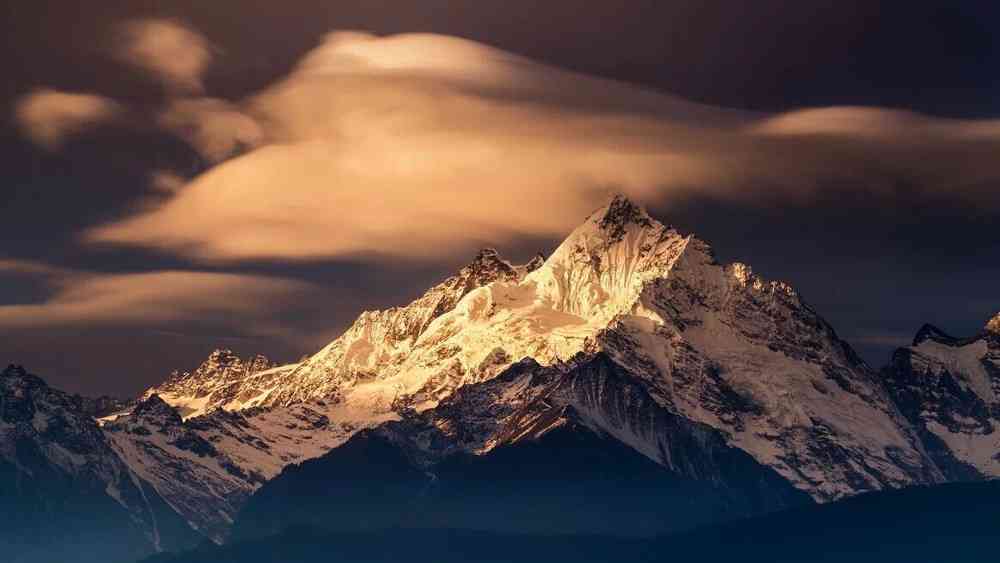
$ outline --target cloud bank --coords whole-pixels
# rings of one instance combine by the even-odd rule
[[[901,198],[998,209],[1000,126],[998,122],[947,120],[875,108],[828,108],[766,116],[709,107],[632,86],[555,69],[466,40],[432,35],[375,36],[359,33],[333,33],[285,78],[242,103],[231,126],[206,120],[204,136],[245,128],[257,149],[220,164],[194,180],[159,207],[92,229],[84,237],[90,243],[134,245],[165,250],[204,261],[320,259],[359,255],[417,259],[443,258],[485,244],[503,244],[525,237],[558,237],[572,228],[611,191],[622,191],[648,203],[665,204],[687,198],[709,198],[755,205],[797,205],[847,192],[889,206]],[[231,153],[232,137],[205,152]]]

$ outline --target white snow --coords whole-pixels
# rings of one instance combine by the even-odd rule
[[[988,352],[988,345],[986,339],[980,339],[963,346],[952,346],[929,339],[912,348],[915,353],[913,358],[914,372],[929,372],[936,374],[946,371],[961,378],[977,395],[988,403],[996,401],[990,377],[982,363]]]
[[[961,345],[952,345],[928,339],[911,348],[910,362],[914,373],[924,375],[938,375],[947,372],[964,388],[971,391],[987,405],[996,405],[1000,400],[996,393],[1000,382],[995,382],[983,363],[991,362],[1000,369],[1000,351],[990,349],[990,341],[986,338],[979,338]],[[990,417],[988,430],[984,431],[977,421],[950,412],[951,418],[961,425],[962,432],[954,432],[937,420],[936,413],[925,410],[922,414],[930,431],[940,438],[959,459],[971,464],[983,474],[994,477],[1000,477],[1000,420],[995,416]],[[1000,319],[999,315],[989,322],[991,323]]]
[[[193,426],[189,424],[159,430],[155,422],[126,415],[103,427],[118,454],[136,474],[152,485],[161,496],[196,528],[205,532],[215,541],[222,542],[225,531],[248,496],[266,480],[273,479],[285,466],[319,456],[341,444],[357,431],[393,419],[393,414],[374,415],[335,404],[302,403],[285,408],[246,413],[233,418],[223,413],[205,415]],[[218,455],[200,455],[177,446],[176,441],[184,432],[190,432],[207,441],[217,450]],[[137,425],[145,428],[149,433],[132,431]]]
[[[771,467],[818,500],[830,500],[865,490],[912,484],[917,478],[902,466],[920,467],[925,461],[913,435],[865,365],[854,365],[834,336],[787,284],[762,280],[745,264],[718,265],[707,243],[660,224],[625,199],[616,198],[585,220],[539,267],[513,266],[486,250],[473,263],[406,306],[363,313],[344,334],[302,362],[278,367],[216,358],[189,376],[150,390],[191,417],[220,408],[233,411],[262,406],[269,410],[248,417],[248,436],[259,436],[271,449],[254,447],[237,438],[244,431],[210,434],[206,438],[238,466],[271,477],[288,463],[319,455],[345,441],[355,430],[397,417],[402,408],[430,409],[464,385],[488,380],[527,356],[544,365],[559,364],[582,352],[606,351],[620,364],[647,378],[655,398],[669,411],[720,430],[731,444]],[[154,437],[150,442],[172,459],[179,459],[225,494],[254,488],[224,471],[216,460],[193,457]],[[589,411],[590,422],[653,459],[660,454],[656,439],[612,423]],[[155,473],[158,461],[134,450],[135,437],[128,435],[120,447],[133,464]],[[168,490],[193,484],[170,482],[170,475],[152,475],[165,497],[198,496],[198,490]],[[302,409],[315,409],[331,419],[328,430],[295,427],[305,414]],[[837,449],[845,460],[837,464],[814,454],[815,448]],[[722,403],[733,395],[753,406],[744,412]],[[238,503],[222,503],[223,514],[230,516]],[[983,371],[975,371],[976,389],[983,389]],[[957,359],[964,367],[976,353]]]

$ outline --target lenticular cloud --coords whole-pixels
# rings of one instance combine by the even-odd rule
[[[88,242],[148,246],[208,261],[327,258],[351,255],[438,258],[488,243],[501,244],[523,237],[555,237],[573,226],[613,190],[651,204],[696,197],[731,200],[749,205],[804,203],[831,189],[860,190],[891,202],[902,182],[918,197],[947,197],[970,204],[996,206],[1000,169],[992,156],[1000,145],[1000,128],[993,122],[942,120],[878,109],[844,108],[763,115],[710,107],[633,86],[556,69],[467,40],[433,35],[376,36],[342,32],[331,34],[286,77],[227,112],[258,148],[222,163],[185,186],[161,206],[88,231]],[[228,153],[232,147],[203,130],[206,150]]]

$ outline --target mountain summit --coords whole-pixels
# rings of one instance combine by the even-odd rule
[[[465,383],[489,379],[516,360],[529,356],[545,364],[567,360],[582,350],[594,347],[596,335],[616,316],[627,313],[648,281],[665,276],[691,240],[651,219],[645,211],[624,197],[617,196],[591,216],[546,259],[515,267],[490,248],[480,251],[470,264],[405,307],[363,312],[342,336],[302,363],[244,373],[237,378],[196,376],[219,371],[211,357],[192,377],[173,378],[168,384],[150,389],[145,395],[156,393],[191,416],[219,408],[234,410],[254,406],[281,406],[303,401],[332,399],[370,411],[397,411],[402,408],[426,409]],[[226,393],[218,393],[220,379],[226,381]]]
[[[986,331],[990,332],[994,334],[1000,335],[1000,313],[997,313],[994,317],[987,322],[986,327]]]
[[[491,249],[481,250],[467,266],[405,306],[362,313],[347,331],[317,353],[297,363],[274,367],[261,357],[244,361],[228,351],[216,351],[202,367],[146,391],[176,408],[187,420],[159,426],[139,412],[104,427],[118,452],[192,522],[219,541],[247,497],[290,463],[325,455],[337,457],[342,445],[358,440],[388,440],[422,477],[457,455],[489,456],[496,450],[543,442],[551,432],[592,434],[615,443],[678,478],[717,483],[743,482],[719,464],[737,463],[760,484],[757,501],[714,489],[705,493],[707,505],[742,506],[743,513],[779,507],[797,494],[821,503],[866,491],[997,475],[1000,470],[961,447],[958,439],[942,442],[934,427],[899,406],[904,390],[867,366],[789,284],[762,279],[746,264],[719,264],[709,244],[661,223],[627,198],[616,196],[584,220],[547,258],[516,266]],[[951,338],[935,329],[921,332],[933,344]],[[914,405],[931,399],[917,394]]]

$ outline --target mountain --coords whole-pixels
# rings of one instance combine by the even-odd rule
[[[566,366],[544,367],[530,359],[520,362],[490,381],[464,386],[431,410],[361,432],[325,456],[289,468],[258,491],[241,513],[234,530],[235,539],[260,537],[301,525],[339,531],[408,527],[470,528],[514,533],[650,535],[812,502],[808,496],[739,449],[727,445],[721,432],[678,416],[657,405],[641,380],[601,353]]]
[[[28,562],[73,561],[127,561],[163,549],[179,549],[197,542],[197,537],[147,482],[133,472],[115,453],[89,411],[85,411],[79,398],[50,388],[40,379],[18,366],[9,366],[0,375],[0,484],[0,548],[6,561]]]
[[[90,397],[85,397],[75,393],[72,398],[78,404],[78,408],[85,414],[96,419],[104,419],[110,417],[114,417],[119,414],[127,411],[134,406],[135,401],[116,397],[104,396],[94,398]]]
[[[1000,527],[995,516],[1000,497],[1000,482],[953,484],[869,493],[827,504],[801,507],[759,517],[651,539],[632,539],[590,535],[506,534],[486,531],[413,528],[331,533],[317,528],[297,527],[266,538],[179,554],[164,554],[150,559],[148,563],[253,563],[279,560],[291,563],[321,561],[363,563],[406,561],[412,563],[506,562],[543,563],[566,561],[589,563],[681,561],[768,563],[905,563],[931,561],[955,563],[986,563],[995,560],[995,543]]]
[[[244,406],[237,399],[243,389],[256,374],[276,366],[261,354],[247,360],[242,359],[231,350],[221,349],[214,351],[201,365],[191,372],[175,372],[163,383],[147,390],[140,398],[145,399],[156,395],[175,406],[185,418],[202,414],[214,409],[238,410]]]
[[[896,350],[883,374],[899,408],[923,437],[930,452],[944,464],[953,464],[952,474],[970,479],[1000,477],[1000,313],[989,321],[979,335],[967,338],[955,338],[931,325],[926,325],[918,331],[911,346]]]
[[[125,463],[155,489],[195,529],[214,541],[221,542],[227,537],[229,527],[239,510],[253,492],[287,465],[318,456],[341,444],[360,428],[353,421],[339,418],[344,413],[322,402],[296,404],[282,409],[255,408],[234,412],[217,409],[207,414],[183,420],[180,413],[155,394],[138,403],[132,411],[104,424],[102,428],[112,448]],[[366,423],[370,425],[386,419],[373,418]]]
[[[243,358],[221,349],[191,372],[179,372],[101,420],[101,446],[202,535],[216,542],[274,532],[307,519],[361,529],[421,522],[447,528],[477,522],[487,529],[529,533],[655,534],[817,502],[825,503],[871,491],[992,477],[997,447],[992,434],[998,319],[974,339],[956,340],[930,328],[885,371],[872,370],[798,293],[785,283],[762,280],[744,263],[720,264],[708,243],[657,221],[628,199],[618,196],[586,218],[549,256],[516,266],[491,249],[408,305],[363,313],[341,337],[298,363],[277,366],[262,356]]]
[[[465,267],[408,305],[381,311],[364,311],[346,332],[316,354],[297,364],[272,367],[261,356],[250,362],[244,362],[228,351],[217,351],[193,373],[176,375],[162,385],[149,389],[144,396],[155,394],[186,412],[188,416],[204,413],[214,408],[234,410],[255,406],[285,406],[309,400],[333,400],[369,411],[387,412],[394,409],[394,401],[399,391],[392,377],[414,369],[408,358],[428,352],[429,347],[420,340],[438,318],[450,312],[469,293],[491,283],[516,283],[541,265],[540,257],[523,266],[515,266],[500,258],[494,249],[484,249]]]
[[[524,357],[548,366],[566,362],[580,354],[604,353],[641,380],[659,407],[722,432],[728,444],[740,449],[819,501],[865,491],[948,480],[949,472],[926,452],[923,442],[897,410],[879,378],[787,284],[761,280],[744,264],[719,265],[707,243],[658,222],[628,199],[618,196],[585,220],[547,259],[517,268],[499,258],[494,251],[484,251],[467,267],[407,306],[363,314],[345,334],[305,361],[254,373],[213,406],[232,408],[250,405],[281,407],[309,400],[326,400],[362,419],[430,409],[463,386],[490,380]],[[165,400],[184,408],[210,395],[213,382],[191,388],[186,395],[164,394]]]

